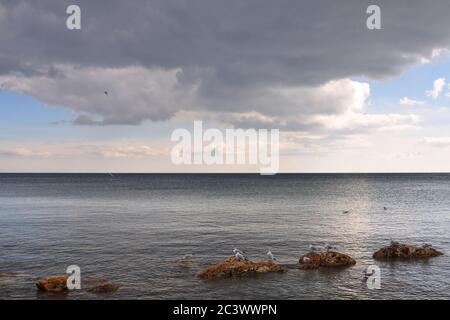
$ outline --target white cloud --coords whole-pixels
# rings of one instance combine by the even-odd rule
[[[5,157],[42,157],[46,158],[52,156],[52,153],[47,151],[38,150],[34,150],[29,148],[19,147],[14,147],[10,148],[1,148],[0,151],[0,156]]]
[[[412,106],[424,106],[426,102],[422,101],[411,99],[407,97],[402,97],[399,102],[401,104],[399,105]]]
[[[170,119],[177,115],[189,112],[224,123],[242,127],[276,127],[280,129],[297,131],[364,130],[376,128],[405,126],[418,123],[415,116],[391,114],[365,114],[364,110],[370,94],[370,87],[368,83],[345,79],[333,80],[319,86],[266,86],[244,91],[229,91],[225,97],[205,95],[197,90],[200,84],[183,81],[183,70],[147,69],[143,67],[105,68],[83,68],[64,65],[57,66],[60,76],[56,78],[44,75],[31,76],[14,75],[0,76],[0,84],[5,84],[9,89],[33,96],[50,106],[70,108],[76,115],[75,123],[87,125],[104,124],[139,124],[147,120],[158,121]]]
[[[426,138],[421,141],[424,143],[432,146],[439,147],[445,147],[450,146],[450,137],[429,137],[431,138]]]
[[[78,114],[77,124],[138,124],[146,120],[166,120],[172,117],[178,109],[185,108],[191,94],[190,90],[195,90],[195,85],[179,85],[177,77],[179,69],[166,70],[160,69],[148,69],[141,67],[107,68],[82,68],[66,65],[60,65],[56,67],[60,74],[59,78],[46,75],[41,75],[30,77],[19,75],[0,76],[0,84],[8,89],[20,92],[34,97],[50,106],[70,108]]]
[[[442,92],[446,82],[446,79],[444,78],[440,78],[436,80],[435,80],[433,84],[433,88],[431,90],[427,90],[426,93],[427,96],[433,98],[433,99],[437,99]]]

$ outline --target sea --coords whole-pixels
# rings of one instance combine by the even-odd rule
[[[271,177],[254,174],[0,174],[0,299],[450,299],[450,174],[279,174]],[[248,277],[203,281],[196,274],[206,266],[219,262],[231,255],[234,247],[244,250],[249,260],[265,260],[270,249],[278,262],[286,266],[287,272]],[[348,268],[305,270],[298,269],[298,258],[309,251],[311,243],[320,246],[331,244],[355,259],[357,264]],[[372,254],[391,240],[421,246],[426,243],[443,252],[442,256],[424,260],[374,261]],[[67,266],[77,265],[81,271],[81,289],[64,294],[38,293],[34,280],[47,276],[65,274]],[[116,293],[96,294],[88,291],[82,279],[106,279],[120,286]],[[378,267],[380,272],[380,289],[368,286],[365,271],[368,266]],[[190,258],[188,267],[179,264],[185,255]]]

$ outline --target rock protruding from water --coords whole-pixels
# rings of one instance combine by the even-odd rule
[[[113,283],[107,282],[105,282],[95,286],[88,289],[88,292],[92,293],[101,294],[113,293],[119,289],[119,285]]]
[[[235,256],[230,256],[222,262],[207,267],[197,274],[200,279],[209,279],[226,278],[247,276],[272,272],[285,272],[286,270],[281,265],[274,261],[270,260],[265,261],[255,262],[248,260],[238,260]]]
[[[436,257],[444,254],[430,246],[417,247],[413,245],[397,243],[392,243],[391,245],[383,247],[377,251],[373,254],[373,258],[378,260],[397,259],[395,258],[406,259],[419,259]]]
[[[55,293],[61,293],[67,291],[67,277],[66,275],[63,275],[59,276],[50,276],[36,281],[35,284],[40,291]]]
[[[351,266],[356,264],[355,260],[349,256],[345,254],[333,251],[328,251],[324,252],[310,252],[300,257],[299,262],[300,268],[306,270],[313,269],[317,269],[320,267],[342,267]]]

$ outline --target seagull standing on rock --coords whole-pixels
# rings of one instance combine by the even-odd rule
[[[317,252],[322,250],[322,247],[318,246],[317,246],[310,244],[309,247],[310,251],[313,252]]]
[[[271,260],[276,260],[276,257],[275,259],[270,249],[269,250],[267,253],[268,259]]]
[[[247,260],[245,256],[239,252],[236,252],[235,255],[236,259],[240,261]]]
[[[239,260],[247,260],[246,253],[244,251],[237,249],[239,248],[235,248],[233,249],[233,253],[234,253],[236,258]]]
[[[337,247],[330,244],[326,244],[325,247],[326,251],[335,250],[337,250]]]
[[[234,248],[233,251],[233,253],[237,254],[236,253],[238,252],[242,254],[245,254],[245,252],[237,248]]]
[[[391,246],[398,246],[401,244],[399,242],[391,240],[390,243]]]

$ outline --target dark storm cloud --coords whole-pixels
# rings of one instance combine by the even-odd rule
[[[450,2],[446,0],[363,1],[359,0],[328,1],[246,0],[191,0],[187,1],[157,0],[107,1],[1,0],[2,18],[0,33],[2,63],[0,70],[11,71],[8,66],[29,63],[36,67],[58,63],[68,63],[86,66],[107,66],[114,67],[138,64],[147,67],[155,67],[192,69],[192,77],[200,76],[198,68],[221,82],[240,86],[262,82],[286,82],[298,84],[318,84],[328,80],[358,75],[373,77],[384,77],[396,74],[423,56],[428,56],[433,48],[450,46]],[[382,7],[382,31],[368,31],[365,24],[366,16],[365,11],[369,3],[377,3]],[[68,31],[65,27],[65,9],[70,4],[79,4],[82,9],[82,31]]]
[[[200,109],[224,111],[259,111],[260,106],[251,102],[255,94],[273,87],[294,86],[317,87],[331,80],[357,76],[369,78],[384,78],[396,75],[411,66],[431,56],[432,48],[450,48],[450,0],[423,1],[419,0],[374,1],[356,0],[329,1],[259,0],[145,0],[71,1],[37,0],[0,0],[0,75],[20,73],[27,77],[44,74],[49,78],[64,77],[58,66],[69,65],[75,68],[116,68],[141,67],[151,70],[179,70],[176,78],[178,87],[196,85],[196,101],[188,106],[175,102],[169,107],[166,100],[149,101],[146,112],[137,107],[134,116],[131,111],[124,119],[119,110],[84,102],[69,97],[60,101],[45,101],[56,105],[63,103],[79,112],[90,112],[85,105],[91,105],[93,113],[103,116],[106,123],[139,123],[144,119],[161,120],[168,119],[179,109]],[[77,3],[82,8],[82,31],[70,31],[65,28],[66,6]],[[382,10],[382,30],[370,31],[366,28],[366,9],[369,4],[379,4]],[[33,86],[29,83],[28,93],[34,95]],[[292,113],[294,107],[290,106],[285,113]],[[79,118],[86,125],[86,118]],[[278,110],[283,114],[283,106]]]

